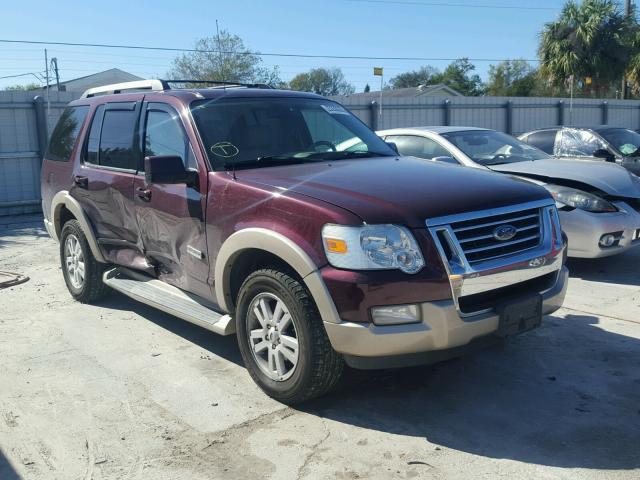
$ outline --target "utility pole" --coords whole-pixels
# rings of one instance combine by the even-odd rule
[[[622,83],[621,88],[621,99],[626,99],[627,97],[627,79],[625,74],[623,73]],[[625,15],[630,18],[633,14],[633,9],[632,0],[625,0]]]
[[[44,49],[45,61],[46,83],[46,89],[47,111],[47,128],[48,126],[50,115],[50,94],[49,89],[50,91],[49,78],[49,63],[48,58],[47,49]]]
[[[51,59],[51,67],[55,76],[56,81],[57,91],[60,91],[60,87],[59,74],[57,58],[55,57]]]

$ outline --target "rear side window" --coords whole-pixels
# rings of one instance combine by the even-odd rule
[[[111,110],[107,109],[104,113],[100,142],[99,155],[99,165],[109,167],[124,169],[136,169],[137,163],[134,158],[133,147],[135,128],[137,117],[137,112],[132,110]]]
[[[414,156],[421,158],[430,159],[443,156],[453,156],[450,152],[433,140],[428,138],[411,135],[393,135],[385,137],[387,142],[395,143],[401,155]]]
[[[137,170],[137,155],[134,151],[134,142],[138,113],[134,103],[125,103],[121,104],[111,104],[98,106],[93,118],[87,142],[85,162],[106,167],[131,170]]]
[[[69,161],[78,137],[79,132],[83,124],[89,110],[89,106],[78,106],[76,107],[67,107],[63,112],[51,136],[46,155],[46,159],[57,161]]]
[[[554,146],[557,133],[557,130],[545,130],[543,131],[535,132],[527,136],[525,142],[536,147],[551,155],[553,154],[554,150]]]

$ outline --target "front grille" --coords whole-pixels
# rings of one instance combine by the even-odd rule
[[[450,227],[467,261],[471,265],[519,253],[535,247],[540,244],[542,236],[540,208],[531,208],[507,213],[451,223]],[[496,228],[504,225],[515,227],[516,232],[514,236],[507,240],[500,240],[495,237]]]

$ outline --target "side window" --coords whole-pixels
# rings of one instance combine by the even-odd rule
[[[133,146],[137,115],[137,110],[118,110],[109,108],[105,110],[102,125],[98,158],[99,165],[109,167],[134,170],[137,169],[137,162],[133,152]]]
[[[85,158],[85,162],[95,165],[98,165],[98,155],[103,116],[104,112],[104,105],[99,105],[96,109],[93,117],[87,143],[87,149]]]
[[[599,138],[589,131],[583,130],[565,129],[562,132],[560,141],[555,153],[560,156],[568,156],[591,157],[595,151],[601,148],[607,148]]]
[[[69,161],[75,145],[81,127],[84,122],[89,110],[89,106],[79,106],[77,107],[69,107],[64,110],[51,136],[46,155],[46,159],[57,161]]]
[[[197,164],[187,137],[183,129],[177,114],[171,114],[164,110],[157,110],[149,109],[146,114],[145,140],[144,147],[144,156],[179,156],[182,158],[186,168],[190,168],[197,169]]]
[[[549,154],[553,154],[557,130],[542,130],[544,131],[535,132],[529,135],[526,139],[526,143],[527,143],[540,149]]]
[[[450,152],[433,140],[428,138],[409,135],[391,135],[386,137],[385,141],[395,143],[401,155],[415,156],[420,158],[431,159],[442,156],[453,156]]]

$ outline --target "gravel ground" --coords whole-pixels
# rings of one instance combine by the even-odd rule
[[[626,479],[640,479],[640,250],[606,260],[571,262],[572,276],[565,308],[546,318],[542,328],[480,353],[430,367],[351,375],[339,391],[303,407],[288,408],[262,395],[242,366],[234,337],[221,337],[116,294],[97,305],[83,305],[70,300],[59,267],[57,246],[46,234],[37,218],[22,218],[0,224],[0,271],[14,271],[30,276],[29,282],[0,291],[0,480],[29,479],[389,479],[393,478]]]

